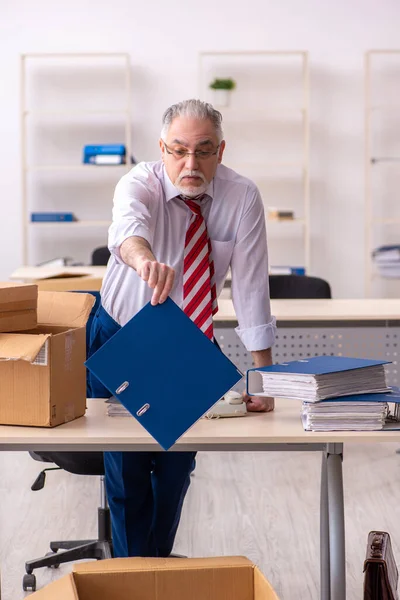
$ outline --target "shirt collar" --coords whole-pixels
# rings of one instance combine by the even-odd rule
[[[164,164],[163,166],[163,184],[165,196],[167,202],[180,195],[179,190],[174,186],[169,177],[167,173]],[[212,179],[207,188],[205,192],[206,195],[213,199],[214,189],[214,179]]]

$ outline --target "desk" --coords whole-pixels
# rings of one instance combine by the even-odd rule
[[[345,557],[344,512],[342,469],[343,444],[358,442],[400,442],[400,431],[347,433],[333,432],[326,433],[305,432],[302,427],[299,414],[300,404],[296,401],[282,399],[276,401],[276,408],[273,413],[248,415],[244,418],[211,420],[201,420],[187,432],[175,446],[173,450],[222,451],[318,451],[322,453],[320,532],[321,556],[321,600],[345,600]],[[133,418],[111,418],[106,416],[106,406],[102,400],[88,400],[88,410],[86,416],[53,429],[0,426],[0,451],[49,450],[68,451],[113,450],[128,451],[159,450],[159,446]]]
[[[274,361],[281,362],[325,354],[330,354],[354,357],[367,357],[373,359],[384,359],[393,362],[387,368],[388,384],[400,386],[400,299],[329,299],[313,300],[271,300],[272,314],[277,318],[278,334],[273,351]],[[246,350],[234,331],[237,321],[231,299],[219,299],[219,312],[215,316],[215,334],[219,343],[225,352],[243,373],[252,366],[251,355]]]

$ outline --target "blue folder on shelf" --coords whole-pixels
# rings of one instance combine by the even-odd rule
[[[166,451],[230,389],[244,376],[237,368],[198,328],[169,297],[164,303],[153,306],[149,303],[84,363],[87,367],[146,429]]]

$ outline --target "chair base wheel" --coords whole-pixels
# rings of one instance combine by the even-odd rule
[[[23,591],[27,591],[31,590],[32,592],[36,591],[36,576],[33,574],[25,574],[23,578]]]

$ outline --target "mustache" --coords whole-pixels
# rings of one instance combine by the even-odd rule
[[[184,177],[199,177],[204,183],[208,183],[207,182],[203,173],[197,170],[187,170],[182,172],[179,176],[176,183],[180,183]]]

